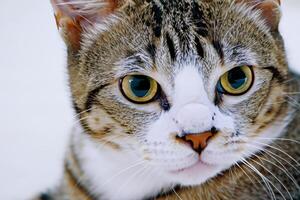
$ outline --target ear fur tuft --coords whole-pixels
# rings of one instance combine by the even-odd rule
[[[265,20],[267,24],[273,32],[278,30],[278,28],[281,16],[280,6],[281,4],[281,0],[238,0],[235,2],[240,3],[245,3],[253,7],[254,9],[262,11],[261,12],[262,17],[265,19]]]
[[[62,31],[62,34],[65,41],[71,48],[76,49],[80,49],[80,41],[82,32],[93,26],[94,24],[99,23],[112,13],[118,8],[120,4],[120,0],[51,0],[52,5],[54,9],[56,22],[58,29]]]

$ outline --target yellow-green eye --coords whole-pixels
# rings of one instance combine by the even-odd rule
[[[242,67],[237,67],[229,71],[222,76],[218,83],[217,87],[217,91],[220,93],[232,95],[241,95],[247,92],[251,87],[253,83],[254,79],[254,77],[252,69],[250,66],[240,66]]]
[[[142,75],[128,75],[123,78],[120,83],[120,87],[123,94],[127,99],[135,103],[147,103],[153,100],[157,95],[159,88],[158,83],[150,77]]]

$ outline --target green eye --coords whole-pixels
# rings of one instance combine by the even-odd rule
[[[217,87],[217,91],[220,93],[232,95],[241,95],[247,92],[251,87],[253,83],[254,79],[252,68],[248,66],[240,66],[242,67],[237,67],[229,71],[222,76],[218,83]]]
[[[122,92],[125,97],[129,100],[135,103],[147,103],[153,100],[156,96],[158,92],[159,87],[157,82],[151,78],[147,76],[139,75],[128,75],[121,79],[120,86]]]

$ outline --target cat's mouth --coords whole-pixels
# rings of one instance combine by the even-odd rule
[[[199,158],[196,162],[189,166],[180,169],[169,171],[169,173],[174,181],[182,186],[195,186],[201,184],[214,177],[221,171],[225,168],[220,165],[216,164],[211,164],[206,162],[202,159]]]
[[[196,163],[190,166],[183,168],[175,170],[170,171],[170,173],[175,174],[180,174],[185,175],[183,174],[190,175],[194,174],[205,173],[206,171],[210,171],[213,170],[217,168],[217,165],[209,164],[205,162],[200,159],[196,162]]]

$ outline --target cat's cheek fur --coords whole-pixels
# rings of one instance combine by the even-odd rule
[[[111,129],[113,125],[115,128],[116,124],[115,121],[111,118],[109,116],[106,112],[99,108],[94,107],[90,112],[86,114],[86,117],[83,113],[82,119],[84,119],[88,125],[91,130],[97,135],[97,134],[100,135],[104,134],[106,135],[110,135],[111,133],[107,131],[102,131],[109,128]]]
[[[163,174],[161,174],[154,168],[147,165],[147,161],[138,156],[136,152],[127,150],[115,151],[105,146],[100,145],[85,134],[83,134],[83,130],[79,129],[75,136],[77,145],[80,145],[80,150],[78,154],[79,159],[83,161],[81,166],[83,171],[85,172],[85,177],[88,177],[92,194],[100,198],[114,200],[119,200],[121,196],[123,200],[139,200],[145,197],[149,197],[154,194],[159,193],[162,189],[169,190],[173,185],[164,178]]]
[[[228,169],[232,165],[233,165],[242,161],[256,154],[260,151],[262,151],[268,147],[268,145],[272,143],[274,139],[280,137],[286,127],[291,119],[291,116],[288,114],[284,119],[280,118],[274,120],[272,124],[267,127],[261,132],[257,133],[255,137],[251,135],[255,130],[254,128],[247,130],[248,134],[236,137],[235,139],[233,137],[231,145],[226,144],[224,145],[219,145],[224,143],[221,138],[217,138],[211,142],[203,152],[202,151],[201,157],[203,161],[208,163],[212,165],[228,165]],[[283,121],[286,123],[278,123]],[[237,143],[234,143],[235,140]]]

